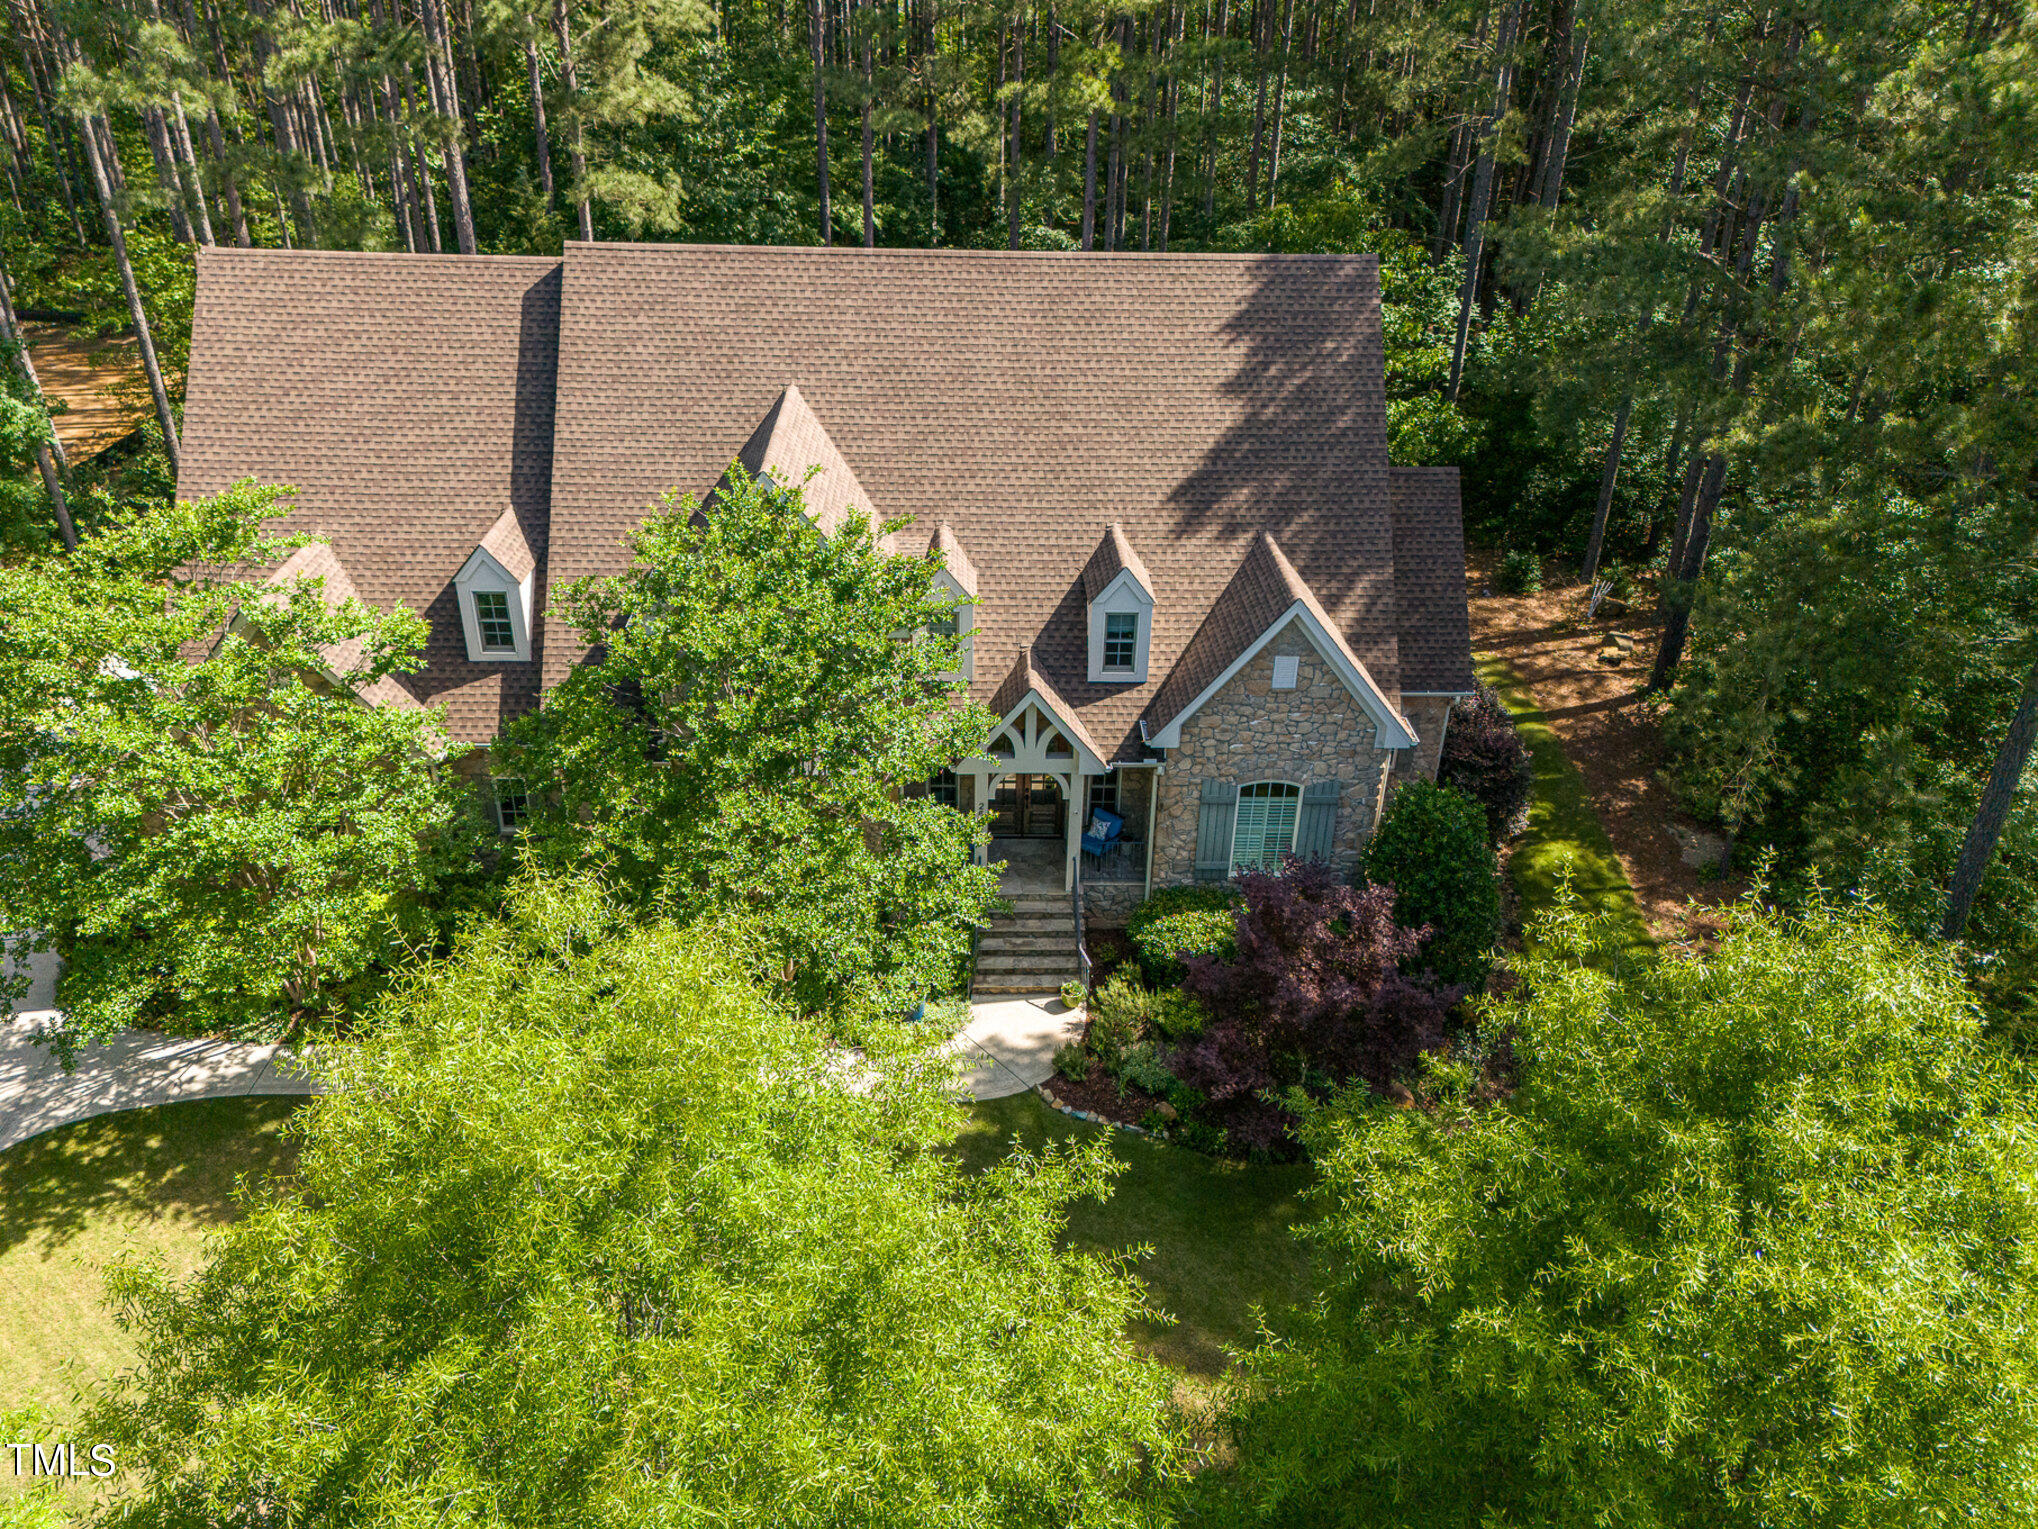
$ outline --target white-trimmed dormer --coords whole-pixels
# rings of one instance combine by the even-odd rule
[[[1151,576],[1117,523],[1111,524],[1082,572],[1088,620],[1088,680],[1093,683],[1138,684],[1147,680],[1155,599]]]
[[[933,596],[957,602],[947,624],[929,630],[931,635],[957,638],[959,645],[959,668],[945,673],[944,678],[968,681],[974,679],[974,648],[975,612],[978,582],[975,568],[949,525],[941,521],[930,539],[928,555],[939,562],[931,581]]]
[[[513,510],[504,510],[455,577],[455,587],[469,659],[475,662],[530,662],[532,655],[533,605],[536,561]]]

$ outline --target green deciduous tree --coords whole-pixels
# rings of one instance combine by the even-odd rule
[[[190,1031],[330,1009],[357,982],[429,932],[424,906],[436,883],[471,855],[465,793],[436,760],[444,745],[433,714],[414,705],[368,706],[357,694],[417,665],[425,627],[406,609],[380,615],[352,601],[332,606],[315,579],[280,588],[226,570],[272,562],[287,545],[264,533],[286,490],[241,485],[215,498],[143,512],[83,540],[75,555],[45,554],[0,571],[0,929],[38,931],[62,947],[70,965],[59,997],[70,1019],[65,1040],[96,1039],[137,1021]]]
[[[558,1525],[1093,1526],[1150,1523],[1141,1500],[1176,1467],[1167,1371],[1133,1355],[1121,1328],[1141,1307],[1133,1281],[1101,1260],[1058,1248],[1061,1208],[1108,1183],[1110,1158],[1100,1148],[1014,1157],[974,1180],[943,1150],[959,1119],[938,1073],[901,1063],[859,1088],[807,1025],[759,996],[730,935],[615,917],[591,884],[535,883],[399,991],[376,1033],[337,1061],[333,1090],[308,1108],[296,1180],[265,1192],[187,1283],[131,1266],[113,1284],[141,1361],[84,1426],[113,1444],[138,1492],[115,1522]]]
[[[795,1007],[846,1022],[903,1008],[954,981],[973,925],[982,921],[995,891],[992,873],[968,863],[982,827],[936,800],[903,793],[983,744],[993,720],[940,677],[957,666],[956,639],[925,636],[925,627],[948,607],[931,593],[929,560],[888,554],[856,516],[825,536],[806,518],[802,489],[744,477],[739,467],[702,513],[692,497],[672,498],[631,536],[628,572],[579,582],[561,593],[555,608],[595,651],[549,694],[545,707],[506,728],[495,754],[497,771],[526,781],[534,813],[524,844],[537,865],[598,869],[634,898],[688,917],[739,912],[762,931],[772,982]]]
[[[2028,1319],[2038,1295],[2038,1212],[2030,1192],[2034,1126],[2023,1082],[2003,1077],[1956,969],[1869,910],[1783,917],[1741,904],[1714,955],[1627,965],[1612,927],[1567,910],[1531,942],[1521,991],[1491,1017],[1514,1028],[1520,1087],[1500,1104],[1476,1104],[1461,1069],[1438,1068],[1422,1108],[1397,1111],[1355,1095],[1311,1123],[1332,1276],[1303,1336],[1253,1359],[1236,1485],[1265,1523],[1341,1526],[1877,1526],[2027,1522],[2038,1510],[2038,1348]]]

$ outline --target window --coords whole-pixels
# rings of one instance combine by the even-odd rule
[[[527,793],[523,781],[518,779],[498,778],[493,781],[495,808],[500,830],[506,834],[524,826],[529,817]]]
[[[491,652],[515,651],[515,638],[510,616],[507,593],[498,591],[477,591],[472,595],[483,650]]]
[[[1294,690],[1298,683],[1299,657],[1295,655],[1277,655],[1274,659],[1271,686],[1275,690]]]
[[[1277,870],[1281,855],[1294,849],[1301,791],[1298,785],[1280,782],[1259,782],[1240,788],[1233,839],[1233,872],[1250,869]]]
[[[1115,772],[1091,778],[1088,790],[1088,810],[1093,813],[1099,809],[1116,814],[1119,810],[1119,780]]]
[[[930,636],[938,638],[951,639],[958,635],[958,616],[956,608],[951,608],[944,613],[929,620],[926,629]]]
[[[928,783],[928,794],[934,799],[952,808],[958,807],[958,788],[957,779],[953,771],[945,769],[931,777]]]
[[[1133,612],[1112,612],[1106,614],[1103,665],[1108,670],[1129,670],[1135,666],[1138,615]]]

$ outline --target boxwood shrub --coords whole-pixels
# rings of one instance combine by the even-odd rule
[[[1394,887],[1393,921],[1406,929],[1428,924],[1432,931],[1412,966],[1429,969],[1446,984],[1479,990],[1487,977],[1500,919],[1498,861],[1487,835],[1487,818],[1480,804],[1457,788],[1416,779],[1397,788],[1367,847],[1363,871],[1368,882]]]
[[[1230,884],[1163,888],[1142,902],[1128,920],[1126,934],[1138,953],[1143,974],[1150,987],[1170,987],[1179,983],[1184,973],[1179,958],[1188,955],[1208,955],[1227,961],[1235,956],[1234,933],[1239,894]]]

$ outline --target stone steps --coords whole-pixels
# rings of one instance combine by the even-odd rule
[[[980,938],[973,991],[974,996],[1015,996],[1057,993],[1064,984],[1081,980],[1081,966],[1075,939],[1075,921],[1069,897],[1050,894],[1022,894],[1009,897],[1010,910],[997,915]]]

